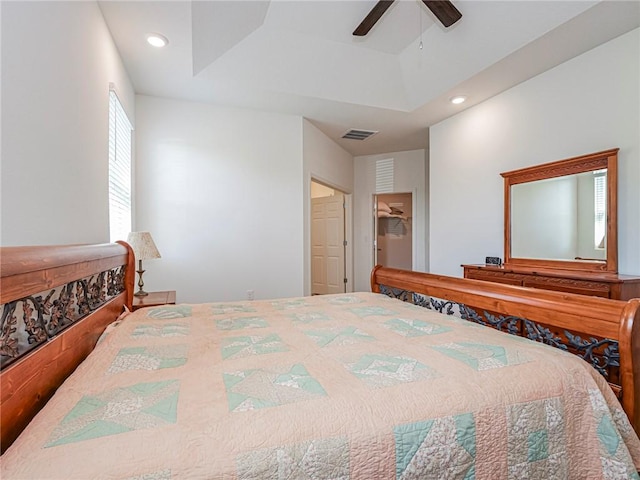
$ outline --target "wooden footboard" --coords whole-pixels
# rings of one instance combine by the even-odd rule
[[[640,299],[633,299],[626,302],[595,297],[513,286],[484,281],[464,279],[394,269],[376,266],[371,275],[372,292],[383,293],[432,309],[451,314],[458,313],[462,318],[565,350],[580,356],[605,377],[618,397],[636,432],[640,434],[640,331]]]
[[[4,452],[60,385],[93,349],[106,326],[119,317],[125,305],[131,310],[135,269],[133,253],[128,244],[117,244],[32,247],[3,247],[0,251],[0,302],[2,306],[2,316],[0,320],[0,357],[2,370],[0,374],[0,417],[1,427],[0,448]]]

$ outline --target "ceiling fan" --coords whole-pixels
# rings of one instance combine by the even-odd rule
[[[445,27],[449,27],[458,21],[462,16],[459,10],[448,0],[421,0]],[[378,21],[395,0],[379,0],[369,13],[360,24],[353,32],[353,36],[365,36]]]

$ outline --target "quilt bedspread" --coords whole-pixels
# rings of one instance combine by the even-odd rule
[[[635,467],[640,467],[640,442],[605,380],[583,360],[552,348],[376,294],[360,293],[250,302],[166,306],[139,310],[110,327],[94,350],[0,460],[2,479],[253,479],[260,480],[293,479],[607,479],[638,478]]]

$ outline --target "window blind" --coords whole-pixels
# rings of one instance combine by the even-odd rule
[[[599,170],[594,172],[594,240],[596,248],[604,248],[604,241],[606,230],[606,170]]]
[[[132,203],[131,172],[131,137],[132,127],[124,110],[115,92],[110,89],[109,106],[109,209],[110,241],[125,240],[131,230],[131,207]]]

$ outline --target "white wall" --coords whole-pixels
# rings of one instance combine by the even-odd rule
[[[640,275],[640,88],[640,30],[636,29],[440,123],[430,128],[430,206],[430,270],[435,273],[462,276],[461,263],[481,263],[487,255],[503,256],[503,181],[500,172],[619,147],[618,207],[619,231],[619,272]]]
[[[373,267],[373,197],[376,185],[375,174],[377,160],[394,158],[394,192],[405,193],[414,193],[414,202],[416,206],[413,217],[413,227],[416,239],[414,243],[414,270],[421,271],[426,271],[428,267],[427,260],[428,244],[426,235],[428,220],[428,200],[426,186],[426,168],[427,163],[425,150],[414,150],[403,152],[392,152],[378,155],[360,156],[355,157],[354,202],[354,270],[355,283],[354,287],[356,291],[370,291],[370,273]]]
[[[330,139],[309,121],[303,118],[303,151],[304,177],[303,188],[304,202],[304,283],[303,290],[305,295],[309,295],[311,291],[311,259],[310,255],[311,205],[311,180],[316,179],[327,185],[347,194],[353,193],[354,187],[354,161],[352,155]],[[346,263],[347,291],[353,291],[353,262],[352,249],[347,248]],[[346,233],[347,241],[351,243],[353,219],[349,215],[349,209],[347,209],[346,224]]]
[[[249,290],[254,290],[256,299],[303,295],[303,204],[302,121],[300,117],[177,101],[145,96],[136,96],[137,129],[136,134],[137,169],[136,174],[137,205],[136,209],[137,229],[151,232],[163,258],[146,262],[145,287],[148,291],[176,289],[178,302],[200,302],[245,299]]]
[[[113,82],[130,119],[134,122],[134,91],[96,2],[2,2],[1,38],[2,42],[2,145],[1,228],[0,245],[23,245],[109,242],[108,207],[108,113],[109,83]]]

